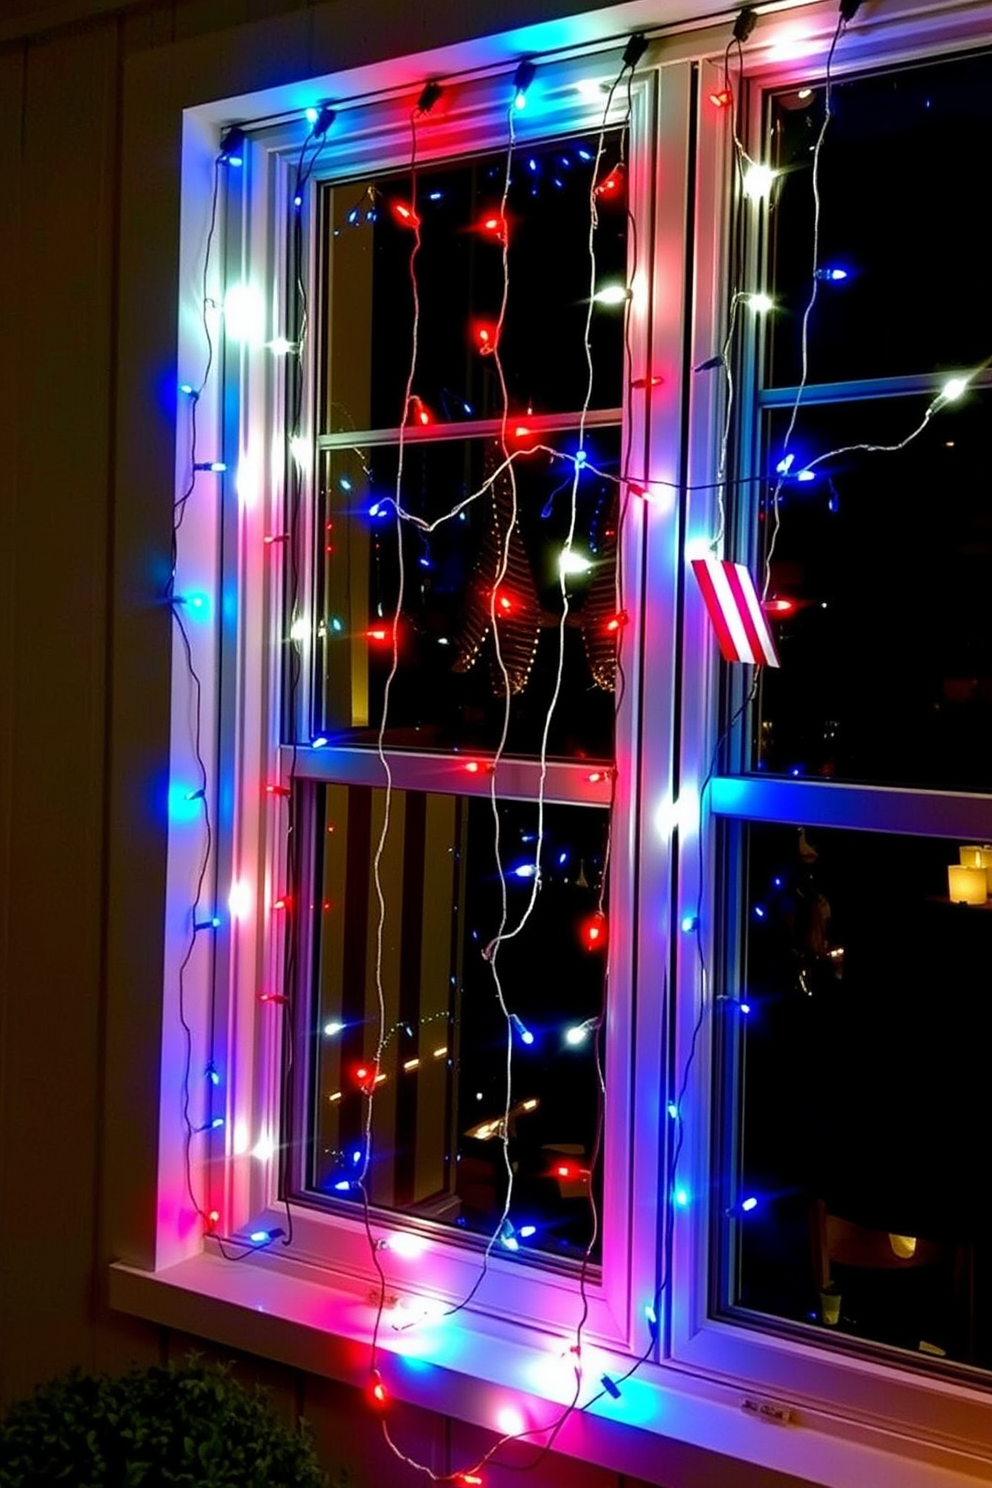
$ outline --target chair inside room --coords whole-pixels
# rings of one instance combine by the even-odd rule
[[[822,1198],[811,1201],[808,1213],[813,1278],[819,1298],[819,1321],[874,1339],[931,1354],[969,1360],[973,1357],[972,1258],[969,1244],[891,1233],[831,1212]]]

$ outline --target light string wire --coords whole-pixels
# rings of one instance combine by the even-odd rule
[[[718,521],[717,532],[711,544],[712,551],[718,554],[723,547],[726,525],[726,477],[730,439],[734,414],[736,389],[733,365],[733,347],[737,326],[739,308],[745,296],[741,286],[741,244],[744,167],[748,157],[741,140],[739,114],[744,68],[742,41],[736,30],[727,45],[724,56],[724,85],[731,95],[730,124],[734,155],[735,189],[732,193],[728,234],[730,246],[730,289],[728,318],[724,338],[714,363],[723,369],[726,384],[725,401],[715,485],[717,495]],[[731,83],[731,55],[735,45],[737,50],[739,86],[735,89]]]
[[[398,443],[394,507],[394,524],[397,554],[397,590],[391,632],[391,665],[385,682],[376,751],[384,774],[382,822],[372,865],[377,910],[375,952],[375,986],[378,1009],[377,1046],[366,1097],[362,1161],[357,1183],[361,1197],[364,1229],[380,1287],[370,1346],[370,1373],[374,1381],[377,1377],[379,1340],[387,1294],[387,1280],[372,1225],[368,1180],[372,1151],[375,1098],[380,1063],[387,1041],[385,989],[383,975],[383,948],[386,906],[381,867],[389,836],[394,777],[385,747],[391,690],[399,668],[399,628],[405,594],[405,566],[401,512],[401,497],[406,444],[405,432],[410,413],[419,346],[420,299],[416,265],[421,246],[421,225],[417,205],[417,123],[419,108],[415,106],[410,115],[411,154],[410,159],[410,194],[413,240],[407,265],[412,297],[411,353],[404,392]]]
[[[560,691],[563,670],[564,630],[569,604],[563,571],[560,576],[563,607],[555,688],[542,735],[539,786],[539,826],[535,848],[535,872],[527,905],[513,931],[505,931],[508,914],[506,880],[500,853],[500,826],[494,777],[489,781],[494,823],[494,848],[501,887],[501,920],[496,936],[486,949],[498,1000],[507,1025],[507,1090],[502,1129],[503,1156],[508,1178],[507,1192],[499,1222],[487,1242],[479,1274],[466,1297],[443,1314],[446,1318],[468,1306],[482,1284],[494,1245],[504,1231],[512,1201],[513,1174],[508,1145],[512,1093],[513,1015],[507,1006],[495,962],[501,943],[519,934],[535,908],[543,834],[543,810],[550,724]],[[545,1438],[533,1460],[526,1465],[502,1464],[510,1470],[531,1471],[549,1454],[565,1422],[577,1408],[582,1389],[581,1336],[590,1310],[587,1289],[588,1269],[599,1233],[599,1218],[591,1179],[601,1148],[605,1110],[605,1083],[601,1060],[600,1039],[605,1022],[606,988],[604,983],[603,1004],[595,1022],[597,1037],[594,1048],[599,1093],[596,1128],[590,1165],[589,1201],[591,1212],[591,1235],[584,1253],[580,1273],[581,1313],[575,1329],[575,1386],[571,1397],[553,1421],[526,1431],[503,1434],[473,1466],[440,1475],[402,1451],[391,1437],[385,1417],[381,1421],[384,1439],[398,1459],[435,1482],[459,1481],[477,1474],[507,1443],[540,1435]],[[506,440],[509,400],[502,364],[499,360],[499,343],[508,301],[508,237],[506,211],[515,142],[512,103],[508,117],[508,153],[500,211],[503,227],[503,292],[494,350],[502,395],[501,444],[504,460],[475,493],[456,504],[445,516],[428,523],[403,510],[398,479],[394,506],[400,547],[401,541],[400,523],[409,519],[424,531],[432,531],[490,489],[505,469],[511,476],[511,515],[504,540],[499,567],[490,598],[490,620],[499,668],[504,680],[504,718],[499,744],[492,762],[492,777],[505,749],[509,725],[510,679],[499,648],[495,597],[508,565],[510,539],[518,510],[514,460],[525,452],[510,452]],[[609,116],[615,90],[630,64],[624,131],[629,127],[633,65],[626,62],[611,87],[605,104],[590,188],[590,294],[583,340],[588,372],[586,392],[579,425],[581,450],[592,393],[593,368],[590,337],[596,271],[595,232],[598,225],[596,194]],[[370,1208],[363,1170],[362,1192],[365,1226],[379,1280],[379,1301],[372,1339],[372,1379],[377,1380],[378,1342],[385,1304],[387,1280],[379,1256],[379,1246],[372,1233]],[[577,484],[585,463],[543,445],[537,447],[553,457],[568,459],[572,467],[570,522],[565,551],[571,547],[577,519]],[[414,346],[406,397],[408,406],[415,366],[418,311],[414,263],[419,244],[419,227],[410,262],[415,297]],[[599,914],[603,910],[611,830],[608,835],[598,899]],[[629,302],[625,306],[624,347],[630,377]],[[370,1158],[371,1122],[367,1112],[365,1168]],[[618,637],[618,686],[622,688],[624,675],[619,657],[622,633]],[[616,799],[616,769],[611,774],[611,813]],[[384,996],[380,993],[381,1029],[385,1027]],[[618,560],[617,604],[623,602]],[[623,489],[627,479],[606,476]],[[384,1046],[384,1036],[380,1035],[379,1054]],[[394,673],[399,660],[394,648]],[[369,1098],[370,1107],[375,1086],[373,1081]],[[634,256],[636,272],[636,223]],[[380,900],[380,923],[384,908]],[[622,506],[625,513],[629,493]]]
[[[514,1033],[513,1015],[507,1005],[497,960],[509,913],[508,891],[501,847],[501,822],[497,789],[498,770],[505,751],[510,725],[512,697],[511,679],[503,655],[498,625],[497,598],[509,565],[510,547],[518,516],[518,493],[515,462],[508,460],[507,430],[509,415],[509,392],[500,348],[509,299],[509,227],[507,211],[515,149],[515,100],[511,100],[507,112],[507,147],[500,207],[502,288],[499,314],[494,338],[493,357],[499,383],[501,403],[500,443],[510,487],[510,510],[490,597],[490,627],[496,663],[503,682],[503,713],[500,736],[490,765],[489,796],[493,833],[493,853],[499,887],[500,911],[496,936],[483,951],[505,1027],[505,1099],[500,1134],[500,1149],[506,1181],[503,1209],[484,1247],[481,1263],[472,1286],[461,1300],[443,1314],[449,1318],[470,1305],[483,1283],[496,1242],[505,1232],[512,1202],[515,1176],[510,1151]],[[535,848],[535,884],[540,871],[540,833]]]
[[[214,853],[214,824],[209,798],[209,774],[202,750],[203,714],[203,682],[194,662],[191,638],[180,611],[182,600],[175,592],[179,561],[179,538],[191,498],[195,495],[200,468],[198,453],[198,406],[213,374],[217,354],[210,314],[218,308],[209,293],[211,263],[218,222],[221,168],[227,162],[221,153],[213,161],[211,199],[201,278],[200,315],[206,352],[203,372],[198,386],[187,392],[190,409],[189,432],[189,473],[182,492],[173,505],[169,578],[164,592],[180,642],[191,689],[190,714],[193,753],[200,785],[188,797],[200,802],[204,839],[189,915],[188,939],[177,973],[178,1018],[183,1034],[183,1067],[181,1090],[184,1183],[190,1203],[209,1234],[213,1231],[212,1217],[197,1194],[192,1173],[192,1145],[194,1136],[216,1130],[211,1116],[212,1100],[208,1103],[207,1123],[196,1127],[191,1118],[192,1088],[193,1030],[188,1018],[186,976],[201,932],[215,929],[213,917],[205,925],[197,922]],[[213,1014],[216,992],[215,979],[210,977],[210,1028],[206,1078],[212,1091],[216,1069],[213,1045],[215,1019]],[[224,1259],[239,1260],[263,1247],[250,1242],[232,1251],[218,1235],[213,1238]]]
[[[843,5],[839,11],[836,25],[826,58],[825,75],[824,113],[814,146],[812,159],[811,184],[813,203],[812,264],[810,291],[802,318],[800,339],[801,375],[791,407],[788,423],[782,444],[782,457],[772,495],[773,524],[765,559],[762,600],[767,600],[771,583],[772,563],[781,525],[780,497],[785,478],[782,466],[789,464],[789,448],[808,381],[809,355],[809,327],[819,291],[821,204],[819,173],[821,153],[832,116],[832,67],[835,51],[847,24]]]
[[[698,882],[693,929],[699,974],[699,1002],[673,1112],[678,1127],[668,1174],[667,1204],[672,1223],[665,1237],[665,1270],[654,1301],[655,1327],[660,1299],[671,1279],[671,1240],[674,1227],[674,1201],[676,1174],[684,1140],[684,1102],[703,1027],[713,1000],[708,994],[709,972],[703,943],[702,912],[706,888],[703,832],[698,830]],[[824,115],[813,151],[812,184],[814,211],[811,289],[801,322],[801,378],[791,405],[789,421],[783,442],[783,460],[787,454],[808,380],[809,328],[820,281],[819,246],[822,203],[819,186],[819,160],[831,118],[832,66],[836,48],[858,6],[843,0],[825,63],[825,100]],[[963,387],[952,391],[945,386],[932,397],[919,422],[902,439],[886,444],[863,441],[835,447],[803,463],[805,471],[850,452],[893,453],[902,451],[924,433],[934,414],[956,398]],[[754,666],[750,686],[718,737],[699,792],[700,816],[724,746],[737,724],[753,705],[760,686],[761,668]],[[762,601],[766,600],[770,584],[771,563],[781,526],[779,497],[787,476],[780,468],[773,492],[774,525],[766,557]],[[720,452],[719,477],[724,475],[731,428],[731,408],[728,401]],[[713,548],[718,549],[724,530],[723,479],[718,482],[719,530]],[[735,121],[734,140],[738,171],[745,156]],[[720,358],[730,379],[729,335]],[[731,327],[740,295],[735,288],[731,293]],[[992,356],[981,363],[977,371],[985,371],[992,363]],[[729,78],[729,58],[732,42],[726,52],[725,77]],[[619,1385],[643,1359],[617,1380]],[[648,1357],[654,1346],[654,1337],[644,1357]],[[746,477],[735,484],[749,483]]]
[[[181,495],[174,501],[170,547],[170,572],[164,593],[181,646],[191,689],[190,702],[191,742],[199,783],[190,798],[199,801],[203,832],[203,845],[190,908],[188,937],[177,975],[177,1009],[183,1036],[183,1069],[181,1085],[181,1104],[183,1131],[183,1171],[187,1195],[198,1217],[209,1228],[209,1216],[195,1190],[192,1171],[192,1143],[195,1135],[212,1129],[212,1101],[208,1103],[206,1126],[195,1127],[191,1118],[192,1090],[193,1031],[187,1015],[186,975],[200,935],[197,919],[203,899],[204,888],[213,857],[214,835],[212,813],[208,797],[209,775],[202,751],[202,680],[194,663],[191,639],[179,609],[182,601],[175,591],[179,559],[179,535],[198,479],[198,403],[213,373],[215,354],[214,339],[210,321],[214,303],[208,295],[210,267],[218,216],[222,155],[213,160],[211,198],[202,269],[200,305],[201,322],[206,351],[204,368],[199,385],[187,393],[190,408],[189,427],[188,475]],[[214,1067],[212,1044],[213,1024],[212,1017],[207,1068],[208,1082]]]

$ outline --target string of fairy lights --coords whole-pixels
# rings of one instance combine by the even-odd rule
[[[534,66],[526,61],[518,68],[508,113],[508,146],[498,218],[502,248],[502,293],[498,319],[484,350],[493,357],[501,392],[500,443],[504,470],[509,474],[510,506],[497,569],[488,599],[496,665],[503,683],[503,716],[499,739],[490,765],[489,793],[500,900],[499,924],[484,953],[505,1027],[505,1108],[498,1130],[506,1181],[502,1209],[486,1243],[476,1280],[462,1298],[442,1311],[447,1318],[469,1306],[484,1280],[495,1244],[518,1248],[510,1220],[515,1174],[510,1152],[513,1060],[516,1034],[523,1026],[519,1015],[509,1006],[497,966],[501,946],[521,933],[534,911],[540,882],[549,732],[562,683],[566,624],[569,608],[566,564],[559,567],[561,604],[556,675],[542,733],[539,756],[540,779],[530,892],[525,907],[510,928],[506,870],[501,849],[497,776],[509,733],[512,686],[500,645],[498,599],[509,562],[510,540],[517,518],[516,452],[508,446],[510,401],[500,348],[510,291],[508,201],[515,146],[514,118],[534,74]],[[567,1417],[577,1407],[582,1385],[580,1357],[582,1331],[588,1311],[586,1284],[588,1265],[598,1237],[599,1218],[591,1182],[587,1187],[592,1230],[584,1252],[579,1281],[581,1308],[574,1335],[575,1383],[572,1398],[554,1420],[541,1429],[508,1434],[469,1467],[440,1476],[402,1450],[393,1439],[384,1413],[382,1420],[383,1437],[400,1461],[435,1480],[478,1483],[480,1470],[507,1442],[537,1435],[544,1437],[533,1465],[540,1461],[552,1446]],[[398,667],[397,626],[403,598],[403,570],[401,564],[393,628],[393,653],[378,736],[379,753],[387,780],[386,809],[374,865],[378,906],[376,979],[380,1018],[379,1058],[383,1049],[385,1016],[381,950],[385,905],[377,870],[387,834],[392,779],[384,747],[389,689]],[[587,414],[592,393],[592,362],[589,339],[596,288],[597,188],[602,188],[600,169],[609,115],[619,76],[607,95],[591,177],[589,238],[590,290],[583,340],[588,372],[579,425],[579,448],[583,447]],[[386,1278],[379,1258],[380,1244],[373,1235],[365,1180],[371,1145],[375,1083],[368,1092],[361,1191],[369,1245],[381,1282],[372,1342],[370,1398],[384,1408],[388,1396],[378,1365],[378,1340],[386,1298]],[[411,360],[407,379],[402,428],[407,425],[416,361],[419,309],[415,269],[420,240],[415,191],[416,110],[411,119],[411,193],[415,235],[409,261],[414,307]],[[598,1036],[606,1008],[593,1020],[599,1095],[595,1141],[589,1169],[595,1168],[601,1139],[605,1089],[600,1060]],[[571,459],[569,527],[563,551],[570,551],[577,519],[577,489],[584,462]],[[402,453],[394,496],[397,548],[402,553],[401,521],[410,517],[402,507]],[[479,490],[434,522],[417,524],[433,531],[483,494]],[[604,862],[595,935],[605,934],[604,896],[606,867]],[[625,55],[620,76],[635,66],[644,44],[639,40]]]
[[[511,512],[490,597],[490,634],[503,687],[501,731],[490,764],[489,794],[500,897],[500,920],[484,952],[505,1028],[505,1105],[497,1128],[506,1178],[502,1210],[483,1248],[477,1278],[465,1295],[442,1310],[449,1317],[470,1305],[484,1280],[494,1248],[511,1240],[514,1169],[510,1153],[513,1056],[522,1021],[506,994],[499,971],[500,948],[522,932],[535,909],[539,892],[549,734],[560,691],[569,603],[566,565],[561,565],[557,672],[541,735],[533,873],[525,907],[511,923],[499,810],[498,775],[509,733],[511,685],[500,642],[496,599],[509,562],[509,536],[518,513],[517,466],[540,452],[565,469],[570,503],[565,552],[575,539],[578,482],[583,474],[595,474],[618,489],[622,530],[631,497],[649,501],[656,490],[713,491],[718,514],[711,551],[720,552],[726,539],[726,492],[764,477],[727,478],[737,411],[735,375],[741,306],[760,313],[772,308],[767,295],[742,287],[741,214],[747,201],[762,201],[774,174],[744,149],[740,114],[745,46],[757,19],[749,7],[738,15],[724,56],[723,87],[711,101],[727,111],[733,173],[730,281],[726,324],[718,353],[695,370],[721,368],[726,382],[714,481],[692,486],[630,473],[633,455],[631,399],[624,398],[624,462],[619,474],[598,468],[583,452],[593,373],[590,333],[594,304],[614,302],[623,310],[627,388],[651,390],[661,379],[630,377],[629,287],[614,287],[612,298],[598,287],[595,238],[603,193],[623,192],[624,147],[630,120],[633,76],[647,42],[632,36],[607,96],[591,174],[589,224],[590,289],[583,345],[589,374],[579,421],[578,455],[539,441],[517,448],[512,441],[510,399],[499,347],[511,291],[507,206],[516,141],[513,122],[536,72],[532,61],[519,64],[507,116],[508,139],[498,227],[502,250],[502,299],[488,347],[500,386],[500,461],[477,488],[430,521],[405,507],[403,492],[407,430],[420,402],[413,393],[420,331],[417,261],[422,245],[417,195],[417,129],[442,94],[440,83],[427,83],[410,115],[409,275],[413,302],[411,345],[399,431],[393,510],[398,578],[389,636],[391,655],[376,740],[386,803],[371,868],[377,905],[375,979],[378,1020],[375,1071],[402,1024],[388,1020],[383,969],[383,939],[387,908],[381,865],[389,837],[393,780],[386,740],[391,691],[400,666],[399,627],[404,598],[404,525],[429,535],[490,494],[497,480],[508,476]],[[240,167],[245,134],[237,127],[225,131],[215,163],[200,296],[206,360],[198,383],[181,385],[189,409],[188,478],[173,508],[171,572],[165,592],[187,669],[191,694],[192,750],[198,782],[185,796],[200,816],[203,838],[178,976],[178,1014],[185,1046],[182,1098],[185,1185],[191,1204],[224,1256],[235,1260],[292,1237],[292,1212],[285,1201],[287,1226],[233,1238],[217,1235],[220,1215],[199,1198],[192,1176],[195,1139],[224,1128],[224,1118],[214,1114],[212,1092],[222,1081],[211,1046],[204,1071],[206,1120],[194,1121],[193,1032],[186,1008],[186,975],[201,936],[220,927],[220,919],[204,910],[216,838],[202,747],[202,687],[186,617],[198,598],[176,593],[181,528],[201,477],[225,472],[224,461],[200,459],[196,411],[216,367],[210,275],[224,169]],[[361,1196],[365,1230],[379,1287],[370,1345],[369,1398],[381,1413],[383,1436],[398,1460],[433,1481],[480,1485],[482,1471],[509,1443],[537,1438],[532,1468],[550,1451],[569,1417],[621,1392],[621,1386],[654,1355],[659,1345],[662,1302],[671,1280],[674,1213],[682,1202],[677,1179],[685,1132],[683,1110],[704,1024],[713,1004],[703,938],[704,851],[701,833],[696,911],[681,923],[695,938],[699,982],[697,1012],[675,1094],[666,1106],[675,1133],[668,1145],[662,1201],[662,1262],[655,1294],[645,1310],[649,1342],[624,1373],[602,1376],[594,1393],[583,1399],[582,1337],[589,1310],[586,1281],[600,1223],[592,1182],[587,1185],[592,1230],[578,1272],[579,1307],[571,1344],[575,1383],[569,1400],[544,1425],[506,1433],[467,1467],[438,1474],[396,1445],[386,1416],[390,1397],[380,1368],[381,1334],[389,1290],[367,1182],[373,1149],[376,1078],[367,1084],[361,1164],[352,1184]],[[328,104],[311,113],[292,182],[292,337],[272,348],[287,354],[286,532],[265,538],[284,547],[291,634],[301,623],[301,536],[305,483],[303,470],[305,353],[309,333],[303,224],[307,188],[336,114]],[[839,44],[860,0],[842,0],[825,64],[825,108],[812,156],[813,233],[810,290],[801,321],[801,377],[791,405],[771,498],[773,525],[765,550],[762,601],[768,601],[774,552],[781,527],[780,495],[788,481],[809,479],[816,468],[848,452],[889,453],[903,450],[924,432],[934,415],[963,395],[971,377],[948,378],[905,437],[892,443],[848,443],[806,459],[798,471],[790,448],[808,381],[809,340],[819,288],[829,273],[820,262],[820,160],[831,120],[832,65]],[[266,789],[284,814],[286,887],[278,904],[292,908],[299,900],[294,747],[288,778]],[[293,993],[298,979],[296,934],[284,929],[284,991],[267,999],[285,1004],[284,1074],[292,1068]],[[602,1141],[605,1088],[601,1043],[606,1014],[607,979],[603,981],[603,1008],[584,1025],[594,1050],[599,1098],[590,1173],[596,1166]],[[614,94],[625,78],[628,91],[619,165],[604,177],[600,170]],[[717,741],[699,793],[702,804],[726,739],[755,698],[760,673],[756,668],[749,689]],[[617,703],[624,685],[621,651],[626,619],[620,557],[616,571]],[[298,634],[288,651],[289,714],[295,718],[302,657]],[[611,839],[608,834],[596,911],[603,940]],[[371,193],[348,214],[348,221],[374,222],[379,205]],[[637,227],[629,207],[628,284],[636,275]],[[616,771],[611,772],[610,819],[616,793]],[[730,63],[735,51],[739,67],[735,84]]]

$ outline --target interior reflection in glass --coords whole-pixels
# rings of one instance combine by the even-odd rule
[[[409,444],[404,451],[403,508],[429,524],[477,491],[483,494],[432,531],[403,522],[403,601],[398,633],[399,669],[391,687],[385,740],[392,748],[494,750],[502,735],[507,691],[512,695],[506,749],[510,754],[538,755],[553,698],[558,694],[546,743],[550,755],[612,757],[617,643],[617,554],[619,431],[594,428],[584,439],[585,466],[576,477],[577,434],[563,431],[547,438],[559,455],[533,448],[506,470],[498,441],[481,439]],[[399,587],[394,493],[398,453],[394,445],[329,453],[322,480],[325,548],[318,639],[320,728],[349,742],[371,743],[378,737],[386,681],[392,662],[392,623]],[[575,571],[567,574],[568,614],[564,628],[560,562],[571,529]],[[500,655],[493,644],[491,616],[495,605]]]
[[[812,480],[798,479],[807,461],[822,453],[863,441],[886,444],[899,441],[919,423],[928,398],[865,399],[802,409],[797,424],[793,471],[781,484],[769,599],[782,609],[772,613],[782,666],[762,672],[755,765],[768,773],[982,791],[992,786],[992,627],[988,600],[992,589],[992,511],[986,496],[988,393],[970,389],[961,401],[943,408],[907,450],[879,455],[849,450],[814,467]],[[769,465],[779,449],[786,413],[770,421]],[[761,513],[765,534],[775,531],[775,512],[767,495]]]
[[[958,841],[784,826],[752,826],[747,832],[746,958],[740,996],[723,1007],[725,1042],[739,1068],[739,1189],[726,1200],[734,1243],[734,1302],[751,1309],[911,1350],[992,1367],[992,1317],[986,1304],[992,1252],[984,1157],[992,1120],[986,1060],[992,1029],[992,902],[964,906],[948,898],[948,867],[959,863]]]
[[[497,996],[490,951],[501,920],[501,892],[494,851],[494,823],[489,800],[402,791],[393,792],[389,834],[380,869],[386,912],[380,963],[387,1032],[376,1064],[379,1022],[376,983],[376,901],[371,860],[381,831],[384,792],[333,785],[324,788],[322,880],[313,897],[319,908],[315,1049],[315,1132],[312,1186],[331,1198],[358,1201],[354,1178],[362,1170],[368,1094],[374,1089],[373,1154],[367,1180],[371,1203],[488,1236],[498,1227],[508,1185],[501,1132],[509,1105],[508,1157],[514,1172],[513,1199],[501,1246],[581,1258],[593,1233],[589,1188],[599,1195],[597,1029],[603,1006],[605,946],[590,949],[589,926],[600,906],[608,814],[597,808],[547,805],[536,895],[538,809],[535,803],[499,803],[500,843],[507,888],[507,930],[518,926],[533,896],[533,911],[520,933],[503,942],[495,960],[508,1012],[512,1014],[513,1084],[506,1101],[507,1022]]]
[[[985,363],[992,348],[992,309],[985,238],[975,225],[974,180],[982,176],[992,142],[992,56],[988,52],[833,81],[831,119],[820,157],[819,187],[823,208],[819,229],[819,265],[845,276],[820,280],[809,340],[809,382],[815,383],[973,367]],[[813,146],[823,119],[824,88],[794,86],[773,99],[771,123],[774,166],[779,170],[772,197],[771,286],[777,309],[771,319],[771,383],[777,386],[798,384],[801,368],[799,322],[809,296],[813,206],[810,178]]]
[[[413,334],[413,299],[410,274],[411,213],[421,220],[416,268],[421,327],[413,392],[429,421],[449,422],[500,417],[504,400],[486,331],[498,322],[503,296],[503,221],[501,206],[507,160],[505,149],[471,162],[418,168],[414,203],[409,173],[327,187],[323,228],[330,275],[326,301],[325,430],[396,428],[401,422]],[[588,371],[584,343],[590,291],[589,235],[590,189],[599,136],[516,147],[505,217],[508,244],[507,297],[500,349],[511,411],[541,414],[582,409],[586,397]],[[594,408],[617,407],[621,401],[623,318],[614,311],[595,311],[590,328]],[[625,282],[627,218],[623,191],[597,198],[596,283]],[[607,135],[598,178],[606,179],[619,160],[619,136]]]

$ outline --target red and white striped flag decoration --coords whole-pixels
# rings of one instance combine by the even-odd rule
[[[692,566],[717,637],[721,653],[726,660],[778,667],[780,663],[773,639],[751,574],[745,566],[712,557],[692,559]]]

